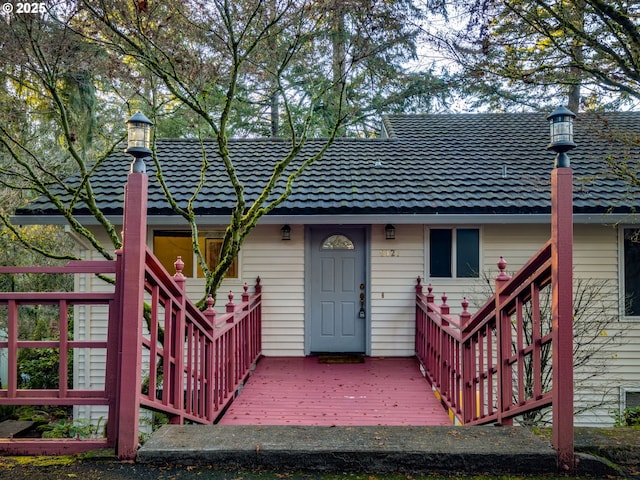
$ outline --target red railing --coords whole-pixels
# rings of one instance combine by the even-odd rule
[[[261,286],[258,277],[254,294],[249,294],[246,283],[240,304],[233,303],[233,293],[229,293],[225,314],[217,316],[213,308],[213,299],[209,297],[207,309],[202,313],[184,294],[185,278],[182,273],[182,263],[180,259],[176,263],[177,273],[171,278],[151,253],[147,251],[145,279],[146,302],[148,306],[145,313],[147,327],[142,336],[142,348],[143,370],[148,373],[148,380],[144,379],[144,392],[141,396],[141,406],[165,413],[170,417],[172,423],[180,423],[184,420],[207,424],[212,423],[233,398],[237,389],[244,381],[261,353]]]
[[[442,402],[460,423],[468,425],[490,423],[512,424],[514,417],[551,405],[553,393],[543,385],[548,384],[543,377],[549,374],[542,366],[543,351],[551,348],[552,332],[545,328],[540,307],[540,292],[551,284],[551,242],[549,242],[512,277],[505,274],[506,264],[502,258],[498,265],[500,272],[496,279],[496,292],[473,316],[467,311],[468,305],[465,299],[462,303],[463,310],[458,318],[451,315],[444,294],[441,305],[436,305],[430,285],[425,296],[420,277],[416,288],[416,353],[427,377],[438,392]]]
[[[139,427],[137,421],[124,424],[115,420],[125,415],[137,419],[140,407],[165,413],[173,424],[187,420],[195,423],[212,424],[231,400],[261,354],[261,285],[258,277],[254,294],[249,294],[246,283],[239,305],[233,302],[233,293],[229,293],[225,313],[217,316],[210,298],[207,309],[202,312],[185,296],[181,262],[177,262],[177,273],[172,277],[147,248],[144,266],[144,313],[141,324],[135,364],[129,364],[123,359],[125,342],[139,326],[125,325],[122,314],[123,296],[135,293],[136,287],[122,285],[123,271],[122,251],[117,252],[117,261],[94,261],[72,262],[62,267],[0,267],[0,274],[37,273],[58,273],[115,274],[115,287],[113,292],[0,292],[0,306],[6,306],[8,325],[6,341],[0,341],[0,348],[8,351],[8,376],[6,388],[0,390],[0,405],[56,405],[65,406],[104,405],[108,407],[106,438],[86,439],[0,439],[0,454],[52,454],[75,453],[100,448],[117,448],[138,439]],[[58,349],[59,383],[54,387],[40,390],[18,388],[18,350],[23,349],[44,349]],[[106,352],[104,386],[90,390],[69,388],[68,362],[72,349],[101,349]],[[59,331],[56,340],[36,341],[19,339],[20,306],[57,305],[56,319]],[[102,305],[109,312],[106,338],[99,340],[69,340],[70,309],[74,307]],[[127,405],[121,392],[133,390],[136,406]],[[121,457],[130,457],[132,453],[126,452]]]
[[[115,370],[116,339],[111,332],[117,319],[113,315],[118,300],[114,292],[1,292],[0,305],[6,307],[7,321],[7,341],[0,341],[0,349],[6,349],[8,358],[6,388],[0,389],[0,405],[20,406],[25,405],[69,406],[98,405],[113,406],[113,379],[111,375]],[[23,349],[56,349],[58,353],[58,385],[45,389],[19,388],[18,352]],[[73,453],[115,445],[104,438],[90,439],[10,439],[0,439],[0,454],[52,454]],[[99,349],[107,352],[104,375],[105,383],[101,388],[90,389],[75,389],[69,387],[68,361],[73,349]],[[73,309],[85,306],[104,306],[109,311],[107,336],[100,340],[81,340],[69,339],[70,323],[73,318]],[[27,340],[19,338],[20,308],[46,305],[53,307],[52,319],[57,326],[56,340]],[[115,274],[118,268],[115,261],[78,261],[59,267],[0,267],[0,274]]]
[[[472,317],[465,299],[462,303],[463,311],[457,319],[451,315],[444,294],[440,307],[435,304],[431,286],[427,295],[423,294],[420,278],[416,290],[416,352],[425,372],[444,404],[460,423],[470,425],[494,422],[511,425],[516,417],[550,406],[552,421],[552,444],[557,454],[558,470],[573,471],[575,467],[573,411],[573,211],[573,174],[568,165],[558,166],[551,171],[551,234],[549,242],[511,278],[505,273],[506,263],[502,258],[498,264],[500,272],[496,279],[495,293]],[[541,292],[549,288],[549,310],[541,307]]]

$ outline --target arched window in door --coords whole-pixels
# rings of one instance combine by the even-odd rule
[[[344,235],[339,234],[335,234],[328,237],[323,241],[321,249],[326,250],[354,250],[354,244],[349,238]]]

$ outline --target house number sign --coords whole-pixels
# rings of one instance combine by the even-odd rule
[[[400,254],[399,250],[391,249],[381,249],[380,252],[380,256],[383,257],[396,257],[400,256]]]

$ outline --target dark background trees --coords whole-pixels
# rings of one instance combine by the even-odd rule
[[[496,110],[523,108],[541,110],[562,103],[575,111],[626,108],[636,105],[640,97],[640,12],[637,2],[622,0],[583,0],[569,1],[531,0],[480,0],[466,1],[450,0],[446,4],[450,18],[459,27],[451,29],[451,22],[443,28],[427,28],[428,37],[437,43],[460,68],[460,77],[466,85],[462,95],[470,98],[472,105]]]
[[[154,121],[156,137],[213,138],[218,142],[222,162],[238,198],[226,234],[219,267],[210,272],[200,254],[200,263],[208,279],[207,292],[214,293],[245,238],[260,217],[286,199],[289,189],[277,185],[295,186],[295,178],[340,135],[376,136],[381,113],[445,111],[462,107],[483,110],[547,110],[567,100],[576,111],[632,107],[640,96],[638,10],[634,2],[593,0],[570,2],[508,0],[388,1],[378,0],[237,0],[189,1],[176,5],[118,0],[69,2],[60,0],[47,3],[47,12],[40,15],[5,15],[0,25],[0,77],[3,84],[0,101],[4,121],[0,127],[0,216],[9,229],[11,209],[41,195],[56,205],[74,233],[85,239],[107,259],[120,244],[119,232],[93,203],[92,173],[124,140],[123,120],[139,109]],[[274,175],[255,202],[246,199],[226,144],[231,136],[277,136],[290,142],[292,154],[273,164]],[[108,244],[103,244],[71,213],[79,204],[87,207],[105,232]],[[307,159],[298,156],[308,137],[326,137],[326,144]],[[190,207],[173,203],[176,211],[192,229],[197,251],[197,227]],[[436,52],[447,60],[443,65],[425,60],[424,52]],[[196,197],[211,159],[203,159],[204,175],[191,186]],[[51,194],[56,188],[66,192],[68,201]],[[624,172],[631,180],[637,170],[632,164]]]
[[[210,270],[198,248],[196,220],[189,204],[177,205],[161,174],[155,179],[165,187],[165,195],[193,232],[193,244],[207,281],[206,293],[215,293],[244,239],[260,218],[286,199],[296,178],[308,165],[318,160],[337,135],[375,135],[381,113],[445,105],[448,89],[429,69],[408,71],[403,63],[415,56],[422,11],[409,0],[387,2],[380,0],[352,0],[345,2],[291,0],[191,1],[169,6],[159,2],[134,2],[119,0],[68,2],[62,0],[48,4],[46,13],[39,15],[5,15],[1,23],[0,77],[4,87],[0,102],[8,120],[0,128],[0,185],[7,193],[0,217],[11,230],[10,215],[14,207],[42,195],[56,206],[74,234],[84,238],[107,259],[121,242],[116,228],[95,205],[92,190],[92,173],[124,140],[123,120],[140,109],[154,121],[156,136],[215,138],[229,182],[236,193],[236,203],[225,236],[218,266]],[[291,142],[291,154],[273,164],[273,175],[255,201],[248,201],[226,144],[230,136],[259,136],[274,135]],[[72,214],[79,205],[89,209],[109,240],[106,245]],[[327,138],[324,145],[304,159],[299,153],[310,136]],[[194,199],[206,178],[207,165],[213,160],[204,158],[202,177],[191,186]],[[41,251],[57,257],[72,258],[71,254]],[[154,156],[159,173],[162,166]]]

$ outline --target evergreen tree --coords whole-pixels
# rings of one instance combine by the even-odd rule
[[[541,0],[477,0],[470,2],[453,0],[449,2],[450,16],[458,20],[464,17],[464,27],[453,31],[432,31],[433,38],[439,38],[457,63],[462,67],[461,77],[466,81],[465,93],[476,100],[475,105],[487,105],[494,110],[510,109],[523,106],[536,109],[547,109],[559,103],[568,104],[576,111],[617,108],[636,104],[640,98],[640,11],[636,2],[625,0],[579,0],[575,1]]]

